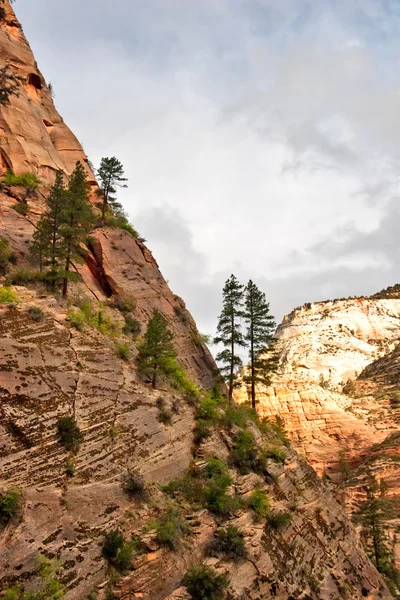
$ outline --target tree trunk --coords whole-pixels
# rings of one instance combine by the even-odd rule
[[[105,197],[103,198],[102,209],[101,222],[101,226],[104,227],[105,225],[105,217],[106,213],[107,201]]]
[[[62,294],[63,298],[66,298],[68,293],[68,278],[66,275],[63,280],[63,287]],[[69,243],[67,254],[65,269],[65,272],[68,273],[69,271],[70,266],[70,262],[71,248]]]
[[[231,403],[233,399],[233,388],[234,366],[234,316],[233,311],[232,309],[231,326],[231,364],[230,368],[229,391],[229,395],[228,399]]]
[[[251,396],[252,408],[255,409],[256,407],[255,383],[255,379],[254,356],[254,325],[253,304],[252,297],[250,300],[250,319],[251,317],[250,325],[251,349],[250,347],[251,370]]]
[[[157,379],[157,367],[155,366],[154,368],[152,380],[152,388],[155,389],[156,389]]]

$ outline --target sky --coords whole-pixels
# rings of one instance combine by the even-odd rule
[[[232,272],[245,284],[251,278],[266,295],[276,320],[305,302],[372,293],[400,281],[399,151],[400,147],[400,0],[195,0],[34,0],[17,0],[14,6],[46,80],[52,83],[57,108],[96,166],[103,156],[116,156],[123,162],[130,186],[118,195],[139,233],[145,238],[173,292],[182,296],[202,332],[214,335],[223,285]]]

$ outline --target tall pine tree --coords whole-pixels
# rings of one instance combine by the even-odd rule
[[[217,329],[217,335],[214,339],[215,344],[222,343],[226,348],[217,355],[216,360],[222,365],[220,369],[224,378],[228,384],[229,392],[229,400],[232,400],[233,390],[237,381],[237,371],[242,365],[242,361],[237,352],[236,348],[245,345],[240,322],[243,306],[243,290],[244,286],[240,284],[235,276],[231,275],[225,283],[223,290],[223,307],[219,319]]]
[[[271,380],[271,376],[277,369],[278,358],[273,350],[273,335],[276,325],[274,319],[269,310],[269,304],[266,299],[265,294],[259,290],[255,284],[250,280],[245,289],[245,304],[244,317],[247,328],[245,339],[249,348],[250,364],[248,369],[244,376],[244,380],[250,389],[252,407],[255,408],[256,404],[256,394],[255,389],[256,383],[261,383],[269,386]]]
[[[171,360],[177,356],[172,343],[173,337],[172,332],[168,329],[167,322],[163,315],[155,308],[153,315],[148,324],[142,344],[139,347],[138,361],[139,371],[150,378],[154,389],[156,388],[159,376],[168,374],[171,364]]]
[[[41,272],[44,266],[50,265],[50,280],[52,289],[54,290],[58,279],[58,274],[63,253],[60,233],[64,217],[64,212],[67,200],[63,182],[63,173],[60,169],[56,175],[56,180],[50,191],[47,201],[48,209],[42,216],[38,224],[37,230],[34,234],[31,249],[32,254],[38,258]]]
[[[126,182],[127,178],[124,177],[124,169],[122,163],[115,157],[101,159],[100,167],[97,171],[97,175],[100,180],[100,195],[102,199],[102,209],[101,220],[102,226],[104,226],[107,212],[110,206],[118,212],[122,207],[117,201],[115,196],[117,187],[127,188]]]
[[[82,253],[81,246],[94,224],[94,216],[89,197],[90,185],[87,181],[85,171],[83,166],[78,160],[75,169],[71,175],[65,197],[66,201],[62,214],[63,223],[60,229],[61,245],[64,261],[63,284],[62,294],[66,298],[68,290],[68,282],[71,277],[71,265],[72,261],[80,262]]]

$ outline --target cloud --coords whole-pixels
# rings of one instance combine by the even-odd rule
[[[52,0],[18,1],[15,6],[45,76],[54,85],[57,106],[95,164],[102,156],[115,155],[124,163],[130,184],[120,195],[140,233],[146,238],[173,290],[183,296],[202,330],[210,333],[215,327],[224,280],[233,272],[245,283],[252,277],[267,294],[277,318],[305,301],[373,292],[396,282],[400,222],[397,209],[400,131],[398,108],[400,96],[400,4],[393,0],[320,0],[145,0],[91,0],[56,3]]]

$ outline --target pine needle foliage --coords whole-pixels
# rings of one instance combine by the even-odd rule
[[[155,308],[153,315],[148,324],[143,341],[139,346],[138,365],[140,372],[151,379],[152,387],[156,389],[159,377],[163,375],[168,375],[171,365],[171,360],[174,361],[176,357],[176,353],[173,346],[172,341],[174,336],[167,326],[167,321],[160,311]]]
[[[241,329],[241,324],[240,320],[243,313],[243,287],[236,278],[233,273],[225,283],[223,290],[223,306],[219,319],[217,329],[217,335],[214,339],[215,344],[222,343],[225,349],[218,353],[216,358],[217,362],[221,364],[220,370],[225,380],[228,384],[229,392],[229,399],[232,400],[233,392],[234,388],[237,384],[237,371],[242,365],[242,361],[237,352],[237,348],[245,345],[244,338]]]

